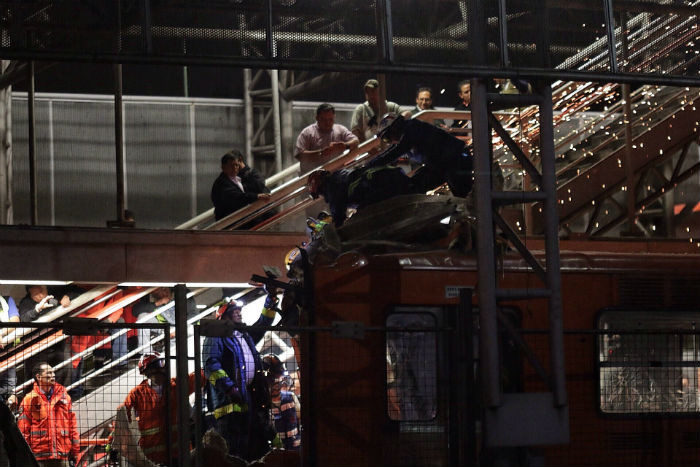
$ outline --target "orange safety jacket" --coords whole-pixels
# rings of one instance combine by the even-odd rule
[[[18,422],[18,426],[36,458],[40,460],[77,458],[80,451],[80,440],[77,425],[76,415],[72,410],[72,402],[64,387],[58,383],[54,384],[52,395],[50,401],[44,393],[35,382],[33,390],[22,400]]]
[[[138,426],[140,433],[139,445],[147,457],[155,463],[165,463],[169,461],[168,456],[167,435],[168,427],[166,420],[165,393],[159,395],[151,386],[148,380],[144,380],[130,391],[123,404],[128,408],[129,417],[133,408],[138,416]],[[171,378],[169,388],[170,417],[168,421],[170,425],[172,454],[173,458],[178,458],[177,411],[177,399],[176,378]],[[191,373],[188,379],[189,394],[194,393],[195,374]],[[204,386],[205,381],[202,373],[200,384],[200,388]]]

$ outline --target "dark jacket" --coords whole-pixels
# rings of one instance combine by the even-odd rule
[[[38,302],[35,302],[28,293],[24,297],[20,302],[19,307],[20,321],[25,322],[30,322],[36,320],[41,315],[48,313],[57,307],[46,308],[39,313],[35,309]],[[53,295],[55,299],[60,302],[61,298],[65,295],[69,297],[71,301],[83,293],[85,290],[73,285],[66,286],[51,286],[47,287],[48,295]]]
[[[211,192],[211,199],[215,209],[215,219],[219,220],[236,211],[257,200],[258,192],[250,191],[243,192],[227,175],[221,172],[213,184]],[[243,182],[243,178],[241,177],[242,184],[247,191],[246,185]]]
[[[329,205],[334,224],[338,227],[342,226],[346,218],[347,207],[354,207],[359,210],[365,207],[396,196],[416,192],[409,177],[405,175],[402,169],[395,167],[381,166],[379,167],[362,167],[355,169],[343,169],[333,173],[326,178],[321,194]]]
[[[370,168],[390,164],[404,154],[408,154],[411,159],[419,163],[423,163],[427,166],[444,171],[449,171],[455,168],[466,149],[463,141],[451,135],[445,131],[428,123],[414,119],[405,121],[403,135],[399,142],[378,155],[367,164]]]
[[[246,192],[261,193],[270,193],[270,191],[265,184],[265,180],[257,170],[247,166],[240,170],[238,175],[241,179]]]

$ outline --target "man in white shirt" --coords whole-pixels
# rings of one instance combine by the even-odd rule
[[[303,129],[299,135],[296,142],[295,156],[300,162],[300,172],[304,174],[341,154],[346,150],[356,148],[359,144],[359,139],[344,126],[335,123],[335,109],[330,103],[323,103],[316,108],[316,123],[310,125]]]

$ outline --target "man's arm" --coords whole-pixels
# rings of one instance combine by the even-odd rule
[[[20,321],[18,309],[15,302],[13,298],[8,296],[6,301],[8,306],[8,312],[9,322],[18,322]],[[0,330],[0,337],[4,337],[17,328],[6,327],[1,329]],[[0,343],[0,349],[3,349],[2,343]]]
[[[224,211],[229,212],[233,212],[257,200],[257,199],[269,195],[256,193],[244,192],[242,191],[232,183],[231,184],[219,186],[213,195],[213,202],[215,206]]]
[[[202,352],[202,358],[204,362],[204,371],[207,381],[215,388],[225,394],[229,392],[235,385],[227,373],[223,368],[221,360],[221,356],[223,349],[222,338],[211,338],[207,337],[204,342]]]
[[[358,142],[364,142],[365,140],[363,125],[363,104],[359,104],[354,110],[351,119],[350,130],[358,140]]]
[[[38,304],[27,295],[20,302],[19,308],[20,320],[23,322],[30,322],[35,320],[39,317],[40,313],[37,308],[41,309]],[[47,299],[41,300],[43,301]]]
[[[258,329],[257,326],[270,326],[273,322],[276,315],[276,311],[273,306],[269,305],[267,299],[264,306],[258,319],[248,331],[247,331],[255,343],[258,343],[263,337],[267,329]]]
[[[31,412],[31,396],[27,395],[22,401],[20,407],[20,415],[17,421],[18,428],[19,428],[27,442],[27,443],[31,445],[31,427],[32,423]]]
[[[249,167],[243,179],[243,184],[245,188],[248,192],[261,193],[270,193],[270,191],[265,184],[265,181],[261,174],[255,169]]]
[[[383,166],[389,164],[393,162],[399,157],[406,152],[407,152],[408,148],[402,143],[392,145],[388,148],[376,156],[365,165],[369,168]]]

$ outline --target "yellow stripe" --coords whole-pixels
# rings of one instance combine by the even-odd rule
[[[238,404],[229,404],[216,409],[215,408],[214,415],[216,419],[220,418],[228,414],[236,412],[240,413],[247,412],[248,410],[247,404],[240,405]]]
[[[262,313],[263,316],[274,319],[276,314],[276,311],[271,309],[265,308],[263,308]]]
[[[214,371],[210,374],[209,379],[210,384],[215,385],[218,380],[222,378],[228,377],[227,373],[223,370],[222,369]]]
[[[141,436],[146,436],[156,434],[160,432],[160,427],[155,427],[153,428],[141,430],[140,431]]]

